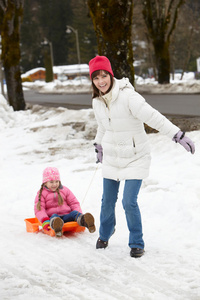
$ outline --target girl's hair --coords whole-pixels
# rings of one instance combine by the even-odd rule
[[[92,82],[93,94],[92,98],[95,98],[100,96],[100,92],[94,84],[93,81],[94,78],[99,75],[101,71],[102,71],[106,74],[109,74],[111,80],[111,84],[109,89],[108,89],[107,93],[110,92],[111,88],[112,89],[114,81],[113,77],[108,71],[102,70],[97,70],[98,71],[94,71],[91,75]]]
[[[43,188],[45,185],[45,184],[44,182],[41,186],[38,198],[39,198],[38,201],[37,206],[37,210],[41,210],[41,196]],[[61,187],[61,182],[60,182],[59,186],[56,191],[58,194],[58,204],[59,206],[63,204],[63,202],[64,202],[59,190],[60,185]]]

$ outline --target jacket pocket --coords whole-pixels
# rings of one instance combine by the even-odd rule
[[[133,138],[129,138],[128,140],[119,142],[117,146],[117,149],[118,157],[126,158],[130,158],[134,156],[136,153],[136,151],[135,142]]]

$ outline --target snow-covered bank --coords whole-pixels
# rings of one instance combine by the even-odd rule
[[[82,84],[82,83],[69,80],[67,81],[62,82],[58,80],[53,80],[55,81],[47,83],[43,81],[28,82],[24,82],[23,84],[23,88],[36,90],[40,93],[55,93],[59,94],[70,93],[68,94],[75,93],[79,94],[84,93],[91,93],[92,91],[90,82]]]
[[[167,93],[200,93],[200,80],[194,80],[194,72],[189,73],[185,73],[183,78],[181,81],[181,74],[175,74],[175,78],[170,80],[170,83],[165,85],[158,84],[158,83],[154,78],[150,79],[149,78],[145,79],[139,76],[135,76],[135,82],[136,90],[140,93],[155,93],[153,94],[160,93],[162,94]],[[33,89],[37,90],[41,93],[91,93],[91,85],[90,81],[86,82],[82,82],[74,80],[67,80],[62,82],[58,80],[54,80],[54,82],[46,83],[42,81],[28,82],[24,82],[23,85],[24,88]]]
[[[136,90],[140,93],[146,94],[144,93],[153,94],[191,94],[195,93],[196,94],[200,94],[200,80],[192,80],[188,82],[180,82],[170,83],[165,85],[148,83],[146,84],[136,84]]]
[[[0,142],[1,217],[0,272],[0,300],[40,300],[44,298],[55,300],[89,300],[97,299],[114,300],[118,299],[129,300],[200,300],[200,185],[200,131],[189,132],[188,136],[196,143],[196,153],[192,155],[166,137],[159,134],[148,134],[152,150],[152,163],[150,175],[143,183],[139,198],[139,203],[142,214],[146,254],[141,259],[134,259],[129,256],[128,235],[124,213],[121,202],[122,196],[122,184],[116,209],[117,221],[116,231],[110,241],[109,246],[106,250],[96,250],[95,245],[98,237],[99,217],[102,189],[101,166],[95,164],[96,159],[91,139],[95,133],[96,125],[92,109],[76,111],[63,108],[49,108],[34,106],[32,110],[13,112],[0,94],[0,115],[1,119]],[[55,166],[59,168],[63,184],[67,185],[74,193],[81,203],[84,212],[89,211],[95,215],[97,231],[92,235],[87,231],[60,239],[52,238],[41,233],[35,234],[26,232],[24,218],[34,217],[33,206],[35,195],[41,184],[43,169],[48,166]]]

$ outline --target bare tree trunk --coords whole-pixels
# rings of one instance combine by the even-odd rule
[[[149,36],[146,34],[147,44],[147,48],[150,62],[152,66],[153,70],[154,77],[157,81],[157,74],[156,70],[155,59],[153,59],[153,58],[150,46],[151,43],[150,42]]]
[[[193,27],[191,27],[189,39],[188,45],[187,54],[185,58],[184,65],[183,63],[183,68],[181,76],[181,80],[183,79],[184,73],[186,69],[190,59],[191,55],[191,52],[192,48],[191,50],[192,45],[191,40],[192,42],[193,34],[194,30]]]
[[[0,15],[3,17],[0,21],[0,28],[2,39],[2,57],[4,68],[7,87],[8,103],[16,110],[25,110],[25,104],[22,86],[21,78],[20,65],[20,44],[19,32],[20,24],[23,12],[23,0],[16,0],[14,1],[10,0],[4,1],[0,0]]]
[[[169,42],[162,43],[164,42],[161,41],[155,41],[153,42],[155,53],[155,60],[157,69],[158,77],[158,83],[164,84],[169,83],[170,79],[170,61],[169,46]]]
[[[165,0],[159,1],[151,0],[143,1],[143,14],[144,18],[150,38],[151,38],[155,53],[155,59],[158,75],[158,82],[162,84],[169,83],[170,79],[170,52],[169,54],[170,39],[171,35],[175,28],[177,20],[178,14],[178,10],[185,0]]]
[[[19,65],[15,66],[9,66],[9,67],[4,65],[5,76],[7,87],[7,94],[9,103],[13,108],[16,111],[25,109],[25,105],[23,92],[21,80],[21,74]]]
[[[102,0],[96,1],[92,0],[88,0],[88,5],[94,26],[97,38],[98,50],[98,54],[107,56],[111,62],[115,77],[119,78],[124,77],[129,77],[130,81],[134,84],[134,75],[133,58],[132,35],[131,31],[132,27],[133,1],[121,0],[115,0],[110,1],[106,0]]]

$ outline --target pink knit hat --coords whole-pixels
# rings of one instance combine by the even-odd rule
[[[60,175],[58,169],[54,167],[47,167],[43,172],[43,183],[45,183],[49,181],[59,180],[60,182]]]
[[[114,75],[112,69],[111,64],[108,58],[104,56],[96,56],[96,57],[90,60],[89,65],[90,79],[92,74],[95,71],[99,70],[103,70],[108,71],[114,78]]]

